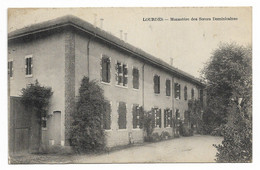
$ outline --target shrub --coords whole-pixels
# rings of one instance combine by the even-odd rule
[[[72,121],[70,134],[71,138],[71,144],[73,148],[76,152],[91,152],[103,150],[105,145],[105,136],[102,124],[102,118],[105,111],[105,102],[104,98],[103,91],[99,85],[94,81],[90,81],[86,76],[82,80],[80,89],[79,90],[79,95],[74,114],[72,116]]]
[[[146,134],[145,138],[144,139],[144,140],[149,142],[150,141],[152,140],[151,137],[152,134],[154,129],[154,120],[155,120],[154,116],[151,111],[147,112],[144,112],[143,121],[143,127]]]
[[[169,133],[167,131],[163,131],[160,136],[160,137],[162,140],[166,140],[170,138],[171,137]]]
[[[161,141],[161,139],[160,135],[156,132],[157,133],[153,133],[151,136],[152,142],[156,142]]]
[[[183,136],[193,136],[193,130],[187,126],[183,123],[181,121],[180,126],[180,135]]]
[[[234,110],[231,112],[233,116],[230,120],[229,124],[225,125],[223,128],[223,132],[224,140],[223,140],[221,145],[214,145],[217,149],[218,152],[216,161],[219,162],[251,162],[252,160],[252,122],[251,118],[246,117],[244,112],[238,110],[234,112]]]

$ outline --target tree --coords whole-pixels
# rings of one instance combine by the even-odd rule
[[[221,162],[251,162],[252,156],[252,57],[251,48],[249,47],[238,46],[237,44],[221,44],[219,48],[214,51],[210,61],[204,69],[204,76],[208,84],[207,88],[208,108],[218,119],[219,124],[224,124],[222,131],[224,138],[221,145],[215,146],[218,152],[216,161]],[[217,119],[210,119],[216,121]],[[212,116],[209,113],[208,116]],[[204,119],[205,120],[211,120],[209,119]]]
[[[231,44],[221,44],[218,49],[215,50],[210,60],[206,65],[203,71],[203,77],[207,83],[207,101],[208,109],[216,115],[218,116],[219,125],[227,123],[229,105],[232,100],[236,100],[239,98],[244,98],[244,104],[246,105],[251,102],[252,98],[250,97],[252,89],[252,57],[251,48],[242,46],[233,43]]]
[[[27,108],[35,111],[35,113],[37,113],[36,117],[37,117],[39,125],[38,128],[40,138],[42,133],[42,130],[41,132],[42,122],[42,117],[46,117],[47,111],[48,111],[49,101],[53,93],[51,88],[42,86],[39,83],[37,79],[33,85],[33,83],[28,85],[27,87],[22,89],[21,92],[22,93],[21,97],[21,101],[23,105]],[[39,146],[41,146],[41,138],[39,140]]]
[[[101,150],[105,147],[105,136],[103,126],[103,116],[105,113],[105,101],[103,93],[103,89],[94,81],[89,81],[89,78],[85,77],[81,81],[81,86],[79,89],[79,95],[76,104],[75,112],[72,116],[72,121],[70,134],[71,138],[71,144],[73,148],[74,148],[76,152],[91,152]]]

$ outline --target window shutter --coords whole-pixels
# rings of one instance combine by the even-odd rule
[[[135,68],[133,68],[133,88],[138,89],[139,89],[139,70]]]
[[[26,71],[26,75],[30,74],[28,72],[28,58],[25,59],[26,61],[25,67]]]
[[[139,71],[140,70],[136,69],[136,88],[139,89]]]
[[[179,83],[179,99],[181,99],[181,85]]]
[[[157,78],[158,77],[154,76],[154,93],[157,93],[157,89],[156,91],[157,87]]]
[[[153,129],[155,126],[155,117],[156,117],[155,113],[155,109],[153,107],[151,110],[152,123]]]
[[[107,82],[110,83],[110,76],[111,78],[110,67],[111,67],[110,60],[111,59],[107,58]]]
[[[110,128],[111,122],[111,106],[109,102],[107,100],[105,103],[105,112],[103,116],[103,128],[106,129],[110,129],[111,127]]]
[[[166,80],[166,96],[170,96],[171,89],[170,86],[170,82],[171,84],[170,80]]]
[[[173,127],[173,117],[172,110],[170,110],[170,127]]]
[[[174,84],[174,88],[175,98],[179,97],[178,96],[178,84],[176,83]]]
[[[126,86],[128,82],[128,75],[127,77],[128,73],[127,65],[124,64],[123,67],[123,86]]]
[[[107,82],[106,77],[106,71],[107,67],[106,66],[105,57],[102,57],[101,63],[102,71],[102,80],[103,82]]]
[[[161,109],[159,109],[159,126],[161,129]]]
[[[139,106],[139,127],[142,128],[143,128],[144,112],[143,109],[144,108]]]
[[[167,110],[165,108],[164,113],[164,127],[167,127],[167,120],[168,122],[167,117]]]
[[[119,116],[118,119],[119,129],[126,129],[126,104],[123,102],[119,102],[118,111]]]
[[[158,93],[160,93],[160,76],[158,76]]]
[[[134,105],[133,106],[133,128],[137,128],[137,111],[136,107],[138,106]]]

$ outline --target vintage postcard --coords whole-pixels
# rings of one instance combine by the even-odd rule
[[[148,8],[8,8],[8,94],[9,164],[81,163],[153,163],[208,162],[252,162],[252,7],[182,7]]]

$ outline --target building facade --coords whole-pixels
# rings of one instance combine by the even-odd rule
[[[9,91],[10,96],[21,96],[21,89],[32,83],[37,79],[41,85],[51,87],[54,93],[51,99],[51,105],[48,113],[48,117],[44,118],[46,122],[46,126],[42,128],[42,143],[46,145],[68,145],[69,118],[71,114],[82,78],[86,75],[91,80],[96,80],[104,90],[104,95],[107,102],[107,118],[104,124],[105,132],[107,134],[106,141],[108,147],[144,141],[144,134],[143,130],[140,126],[140,120],[139,110],[141,107],[145,110],[152,110],[155,114],[155,132],[161,133],[166,130],[170,135],[174,135],[174,129],[170,119],[184,119],[184,113],[188,108],[188,100],[193,98],[205,101],[205,94],[203,94],[204,85],[197,79],[143,51],[104,31],[78,18],[71,16],[65,16],[53,20],[37,24],[9,33],[8,38],[8,51]]]

